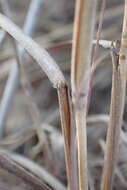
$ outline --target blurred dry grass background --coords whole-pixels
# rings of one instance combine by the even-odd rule
[[[58,103],[56,91],[52,88],[50,83],[35,62],[26,55],[26,63],[24,66],[26,70],[28,78],[32,85],[33,89],[32,95],[37,103],[39,111],[41,115],[41,123],[38,127],[33,125],[33,119],[29,109],[29,103],[28,98],[25,94],[21,84],[19,86],[13,99],[13,105],[10,112],[5,126],[6,130],[6,135],[0,142],[0,147],[11,151],[15,151],[33,160],[42,166],[62,183],[66,186],[66,174],[64,160],[63,138],[61,134],[60,120],[59,116]],[[99,189],[99,183],[100,183],[105,145],[105,141],[107,126],[109,119],[110,98],[111,90],[111,76],[112,70],[111,59],[109,55],[109,50],[106,50],[100,47],[97,59],[98,66],[94,76],[94,82],[92,92],[92,97],[88,119],[88,162],[90,174],[89,175],[89,181],[91,188],[95,185],[96,189]],[[33,35],[33,39],[43,46],[47,48],[49,52],[59,64],[61,69],[64,71],[66,79],[70,82],[70,76],[71,44],[73,24],[74,6],[74,0],[44,0],[44,3],[38,17],[38,22],[36,25],[36,29]],[[110,40],[116,40],[121,38],[124,0],[119,1],[113,0],[107,2],[101,37],[101,39]],[[116,172],[116,180],[114,186],[114,190],[123,189],[121,190],[127,189],[127,183],[126,179],[127,175],[127,121],[126,117],[127,111],[127,106],[125,106],[124,120],[122,133],[119,163]],[[8,36],[0,50],[0,97],[2,98],[4,88],[11,65],[15,62],[14,57],[15,54]],[[14,22],[22,28],[24,21],[30,1],[31,0],[24,0],[20,1],[14,0],[10,0],[9,2],[12,13],[12,17]],[[25,184],[12,175],[1,169],[0,176],[0,185],[10,187],[15,190],[26,189]],[[96,22],[96,29],[98,24],[101,1],[99,1]],[[21,77],[23,79],[22,74]]]

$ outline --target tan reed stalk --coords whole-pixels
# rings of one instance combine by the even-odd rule
[[[125,99],[126,86],[127,68],[127,0],[125,0],[124,20],[122,36],[121,45],[119,56],[119,60],[114,53],[112,54],[113,66],[112,88],[111,100],[110,117],[109,126],[108,130],[106,143],[105,158],[104,165],[102,182],[101,187],[102,190],[111,190],[113,186],[113,182],[115,171],[116,166],[118,158],[119,146],[122,121],[124,109]]]
[[[86,190],[88,189],[87,168],[87,144],[86,123],[86,117],[87,113],[86,102],[86,98],[88,90],[89,80],[90,69],[91,57],[92,44],[93,34],[95,16],[96,4],[96,0],[77,0],[76,3],[75,17],[74,26],[73,45],[72,50],[72,64],[71,77],[72,93],[72,97],[75,111],[75,115],[77,132],[78,155],[78,159],[79,179],[79,189],[82,190]]]

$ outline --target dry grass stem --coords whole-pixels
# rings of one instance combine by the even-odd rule
[[[73,157],[75,151],[76,151],[75,138],[75,129],[73,125],[72,118],[72,111],[71,104],[70,93],[67,85],[64,86],[59,88],[58,89],[58,95],[60,108],[60,112],[62,127],[63,132],[65,140],[65,155],[67,166],[66,165],[67,169],[68,181],[68,186],[69,190],[73,189],[76,190],[77,190],[77,184],[78,186],[77,177],[77,164],[75,161],[75,159],[77,158]]]
[[[78,153],[78,157],[79,179],[79,189],[82,190],[87,190],[88,188],[87,165],[87,144],[86,123],[86,117],[87,113],[86,102],[86,97],[88,90],[89,79],[90,69],[91,58],[92,42],[94,25],[94,21],[96,8],[96,0],[94,2],[94,4],[92,0],[77,0],[76,5],[75,17],[74,26],[73,45],[72,50],[72,64],[71,77],[72,93],[72,97],[74,105],[76,122],[77,133]]]
[[[28,12],[26,17],[26,21],[25,21],[23,29],[24,33],[30,35],[28,36],[32,36],[36,28],[37,23],[40,11],[42,10],[42,4],[45,2],[42,0],[32,0],[30,3],[30,5],[28,9]]]
[[[103,23],[105,11],[106,5],[106,0],[102,0],[102,2],[100,14],[99,23],[97,33],[97,38],[96,36],[97,39],[96,44],[94,50],[93,60],[92,64],[93,64],[97,61],[96,60],[98,53],[99,47],[99,43],[101,35]]]
[[[121,83],[122,85],[120,70],[118,67],[116,60],[115,61],[113,56],[113,69],[112,88],[112,95],[110,113],[110,118],[108,131],[107,136],[107,142],[106,147],[105,160],[103,173],[102,186],[102,190],[112,189],[112,185],[115,167],[118,155],[118,151],[120,135],[120,131],[122,123],[123,109],[122,97],[121,92],[123,93]],[[125,94],[125,91],[124,92]]]
[[[123,28],[121,41],[119,40],[114,41],[106,40],[112,38],[116,39],[121,26],[116,24],[117,17],[121,20],[123,9],[123,3],[109,2],[106,10],[106,0],[101,1],[97,10],[97,0],[76,0],[76,2],[64,0],[62,4],[52,7],[52,3],[44,0],[32,0],[24,5],[24,2],[17,3],[16,0],[12,3],[8,0],[0,0],[1,9],[0,18],[0,47],[2,47],[0,54],[0,69],[1,91],[5,82],[5,77],[9,77],[3,93],[0,110],[0,138],[4,136],[4,131],[7,131],[7,136],[0,140],[0,167],[1,171],[0,184],[0,189],[8,189],[12,186],[18,188],[24,188],[42,190],[92,190],[99,189],[103,190],[122,189],[127,189],[126,176],[127,125],[123,120],[126,90],[127,70],[127,0],[125,0],[125,4]],[[20,75],[22,87],[18,91],[15,101],[15,106],[11,114],[12,101],[19,83]],[[110,109],[110,114],[106,116],[109,106],[109,95],[111,83],[112,85]],[[10,46],[6,40],[4,45],[4,40],[8,33],[14,47]],[[73,9],[75,4],[74,26],[73,39],[71,40],[72,33]],[[21,25],[26,13],[25,21],[22,29],[13,23],[13,19]],[[40,14],[44,7],[47,8],[43,12],[44,19],[39,18]],[[55,128],[58,127],[61,119],[62,133]],[[95,39],[94,34],[95,22],[98,27]],[[71,79],[70,87],[64,76]],[[112,60],[112,71],[109,59],[110,51]],[[63,9],[67,14],[58,16]],[[28,101],[22,92],[23,87],[28,99]],[[91,99],[91,93],[93,86],[95,91]],[[62,24],[62,20],[66,21],[71,24]],[[27,105],[32,117],[27,113]],[[15,179],[19,180],[19,187],[17,186]],[[100,177],[102,168],[103,168],[102,179]],[[71,60],[71,76],[70,73],[70,58]],[[34,123],[31,129],[31,119]],[[104,142],[105,135],[107,135],[106,142]],[[35,35],[34,41],[31,37]],[[54,93],[52,87],[56,88]],[[16,130],[15,125],[20,128]],[[72,57],[69,55],[72,50]],[[40,164],[39,167],[34,161]],[[57,105],[57,95],[59,105]],[[93,115],[88,116],[88,112]],[[51,93],[52,97],[48,100]],[[24,157],[28,156],[31,160]],[[112,74],[112,82],[110,76]],[[113,179],[117,179],[115,183]],[[45,170],[42,165],[48,170]]]
[[[125,2],[125,9],[124,20],[122,38],[121,43],[121,47],[120,51],[119,60],[115,57],[114,52],[112,56],[113,62],[113,70],[112,89],[111,99],[110,118],[109,127],[108,129],[106,145],[105,159],[104,166],[102,182],[101,190],[108,190],[112,189],[113,183],[114,172],[116,167],[116,165],[118,158],[118,154],[120,138],[121,128],[122,124],[122,120],[125,102],[126,81],[127,71],[127,0]]]

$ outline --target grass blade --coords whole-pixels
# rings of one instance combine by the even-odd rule
[[[20,165],[13,160],[10,156],[5,153],[1,152],[0,155],[0,166],[3,170],[4,169],[15,176],[18,177],[23,180],[23,181],[31,186],[31,188],[35,188],[37,190],[51,190],[48,186],[44,184],[41,180],[25,169]]]
[[[53,87],[57,88],[59,93],[58,94],[62,95],[61,90],[58,89],[64,89],[65,91],[63,92],[66,92],[66,82],[63,75],[58,66],[52,58],[47,52],[46,50],[42,48],[30,38],[22,33],[22,31],[12,22],[6,17],[4,15],[0,14],[0,26],[7,32],[16,40],[18,41],[23,48],[27,50],[27,51],[37,62],[46,74],[53,85]],[[69,153],[68,146],[69,148],[68,142],[69,144],[68,137],[69,139],[68,133],[70,125],[69,123],[68,125],[68,121],[65,120],[65,125],[63,125],[63,129],[67,132],[64,133],[64,130],[63,132],[65,140],[65,148],[66,156],[69,157],[65,160],[67,160],[66,166],[67,164],[67,173],[69,172],[68,168],[70,167],[70,162],[68,162],[70,154]],[[65,101],[65,105],[61,104],[62,98],[62,96],[58,96],[61,97],[59,101],[61,107],[61,105],[69,108],[68,101],[68,94],[67,96],[63,97]],[[69,115],[70,117],[69,109],[67,111],[64,107],[60,109],[62,110],[62,112],[61,116],[63,117],[62,121],[64,121],[64,116],[69,113],[68,117]],[[67,180],[70,181],[70,179]],[[69,174],[68,177],[70,176]]]
[[[45,184],[48,184],[56,190],[66,190],[66,188],[63,184],[62,185],[60,181],[53,176],[46,170],[42,167],[41,167],[37,164],[30,160],[29,159],[17,154],[13,153],[8,153],[8,154],[14,161],[23,166],[23,167],[31,172],[45,182],[47,183]]]
[[[19,27],[17,26],[10,20],[5,16],[1,14],[0,15],[0,27],[1,27],[13,37],[25,50],[35,59],[42,69],[46,74],[53,85],[56,88],[60,86],[62,85],[60,84],[65,84],[65,80],[63,75],[58,66],[52,58],[47,52],[46,50],[41,47],[29,37],[24,34],[23,33]]]

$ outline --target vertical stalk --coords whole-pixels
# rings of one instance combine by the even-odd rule
[[[17,80],[19,76],[19,69],[17,64],[13,64],[10,71],[9,76],[7,80],[5,88],[3,94],[1,103],[0,108],[0,140],[5,134],[5,124],[9,113],[11,109],[13,97],[16,92],[17,88],[19,84],[19,81]]]
[[[111,190],[113,185],[113,180],[116,166],[118,158],[119,146],[121,128],[124,109],[125,99],[126,86],[127,66],[127,0],[125,0],[124,20],[122,36],[119,60],[115,60],[115,56],[112,55],[113,61],[113,72],[111,100],[110,117],[108,132],[107,134],[106,147],[105,157],[103,174],[101,190]]]
[[[68,184],[68,190],[78,190],[77,171],[77,163],[76,156],[75,151],[76,153],[75,138],[75,128],[74,123],[72,120],[72,106],[70,97],[70,93],[67,85],[65,84],[62,86],[61,86],[58,88],[57,89],[59,101],[60,113],[62,126],[62,130],[64,135],[65,145],[65,155],[67,172]]]
[[[86,123],[87,110],[86,103],[86,96],[88,92],[89,79],[90,69],[91,58],[92,44],[93,34],[96,5],[96,0],[77,0],[76,3],[75,19],[74,24],[73,49],[72,47],[72,63],[71,78],[72,92],[72,96],[75,112],[76,123],[77,133],[78,155],[79,180],[79,189],[82,190],[86,190],[88,189],[87,168],[87,144]]]
[[[100,39],[102,30],[103,23],[105,11],[106,5],[106,0],[102,0],[102,2],[100,14],[98,28],[96,38],[97,39],[96,44],[94,50],[92,64],[95,64],[97,56],[98,56],[99,44]]]
[[[43,0],[32,0],[28,9],[28,12],[26,16],[26,20],[24,24],[23,29],[24,33],[30,35],[28,36],[32,36],[36,28],[36,26],[38,22],[37,23],[39,16],[39,15],[42,9],[42,6],[44,2]]]
[[[58,88],[57,92],[58,92],[59,103],[60,111],[60,115],[62,126],[62,130],[64,135],[65,151],[66,167],[67,173],[68,185],[68,189],[70,190],[72,189],[71,184],[71,168],[70,170],[71,166],[70,153],[70,134],[71,136],[70,131],[71,127],[70,112],[70,108],[68,96],[68,91],[67,86],[63,86],[63,87]]]

